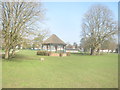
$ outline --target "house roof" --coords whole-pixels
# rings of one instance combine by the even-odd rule
[[[54,34],[52,34],[49,38],[45,40],[42,44],[60,44],[65,45],[67,44],[63,42],[65,41],[63,41],[58,37]]]

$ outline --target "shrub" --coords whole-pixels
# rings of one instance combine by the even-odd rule
[[[70,56],[70,52],[65,53],[68,55],[66,56]]]
[[[37,51],[37,55],[48,56],[50,56],[51,52],[45,51]]]
[[[59,53],[59,56],[62,57],[63,53]]]
[[[5,58],[5,54],[4,54],[1,55],[3,60]]]
[[[43,55],[43,57],[46,53],[46,51],[37,51],[37,55]]]
[[[47,52],[46,50],[45,55],[46,56],[50,56],[51,52]]]

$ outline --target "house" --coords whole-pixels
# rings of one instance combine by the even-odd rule
[[[62,41],[59,37],[54,34],[52,35],[42,43],[42,50],[52,51],[57,52],[67,52],[65,51],[66,49],[66,43],[63,42],[65,41]]]

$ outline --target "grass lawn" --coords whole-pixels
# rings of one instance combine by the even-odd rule
[[[73,55],[65,57],[58,57],[42,56],[38,56],[36,55],[36,51],[28,50],[23,50],[18,52],[15,58],[10,61],[3,60],[2,65],[2,69],[3,71],[2,76],[3,74],[2,80],[3,78],[2,84],[3,88],[117,88],[118,86],[118,58],[117,54],[111,54],[100,56],[87,56]],[[40,61],[40,57],[44,57],[46,61],[42,62]]]

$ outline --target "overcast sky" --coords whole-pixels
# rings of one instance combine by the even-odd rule
[[[81,28],[82,18],[89,8],[93,5],[97,4],[101,4],[107,6],[108,6],[108,8],[112,10],[114,15],[115,20],[119,19],[118,18],[118,3],[116,2],[95,2],[97,3],[93,2],[43,2],[43,6],[48,10],[46,10],[46,14],[45,16],[47,19],[45,23],[46,23],[45,25],[51,32],[51,34],[55,34],[65,42],[68,42],[72,44],[73,42],[77,42],[79,44],[80,40],[81,36],[80,38]]]

